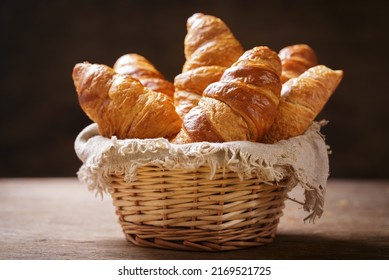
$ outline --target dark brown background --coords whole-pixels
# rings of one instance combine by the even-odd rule
[[[80,163],[73,150],[74,139],[80,130],[90,122],[79,107],[71,77],[72,68],[77,62],[87,61],[112,65],[118,57],[126,53],[133,52],[146,56],[170,81],[179,73],[184,62],[183,43],[186,32],[186,19],[197,11],[214,15],[224,20],[238,39],[246,49],[259,45],[266,45],[277,51],[285,46],[297,43],[307,43],[315,49],[320,62],[334,69],[343,69],[346,73],[343,81],[318,118],[331,120],[329,125],[323,129],[333,153],[330,157],[331,177],[378,178],[389,178],[388,165],[389,157],[388,100],[388,41],[388,14],[383,1],[265,1],[123,1],[7,1],[1,0],[1,10],[0,151],[0,177],[25,176],[75,176]]]

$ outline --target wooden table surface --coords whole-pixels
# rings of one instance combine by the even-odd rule
[[[288,201],[278,229],[277,236],[273,243],[263,246],[227,252],[187,252],[138,247],[128,243],[125,239],[117,220],[109,194],[102,199],[97,197],[75,178],[55,178],[7,179],[0,179],[0,259],[160,259],[304,259],[389,259],[389,181],[328,180],[327,191],[324,215],[314,224],[304,223],[303,218],[307,215],[297,203]]]

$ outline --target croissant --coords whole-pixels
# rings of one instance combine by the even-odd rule
[[[98,124],[100,134],[106,137],[110,137],[114,135],[121,139],[128,138],[154,138],[161,137],[170,138],[176,135],[181,127],[181,120],[176,112],[171,98],[162,93],[153,91],[144,86],[136,79],[128,75],[117,74],[113,69],[105,65],[85,63],[75,64],[72,74],[80,105],[89,118]]]
[[[167,81],[162,73],[158,71],[152,63],[144,57],[138,54],[133,53],[131,54],[126,54],[120,57],[114,64],[113,68],[117,73],[130,75],[134,78],[138,79],[144,86],[154,91],[161,92],[173,98],[174,90],[174,86],[171,82]]]
[[[278,112],[273,124],[268,132],[263,139],[263,143],[274,143],[280,140],[287,139],[302,134],[309,126],[322,109],[339,84],[343,77],[343,70],[333,70],[323,65],[319,65],[311,68],[306,71],[298,77],[290,80],[283,84],[280,102],[278,108]]]
[[[216,17],[200,13],[196,13],[187,20],[187,33],[184,43],[184,49],[186,61],[183,67],[182,73],[176,76],[174,82],[175,89],[174,98],[177,111],[183,117],[192,107],[196,106],[204,90],[210,83],[218,81],[221,77],[224,71],[229,67],[242,55],[244,51],[241,45],[237,40],[223,21]]]
[[[187,143],[204,141],[215,142],[238,141],[238,140],[259,141],[270,127],[276,115],[280,95],[281,87],[280,77],[281,73],[281,63],[277,53],[266,47],[256,47],[247,51],[229,68],[224,73],[219,82],[215,82],[209,85],[204,91],[198,105],[193,108],[185,115],[182,128],[178,135],[173,141],[176,143]]]
[[[306,44],[298,44],[294,45],[288,46],[279,51],[279,56],[281,60],[282,66],[282,71],[281,80],[283,84],[290,79],[297,77],[304,72],[313,66],[317,65],[317,59],[316,55],[314,51],[311,47]]]

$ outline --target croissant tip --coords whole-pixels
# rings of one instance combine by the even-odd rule
[[[81,62],[83,63],[78,63],[74,66],[72,74],[73,81],[76,88],[77,89],[78,89],[80,82],[87,67],[91,65],[89,62]]]
[[[336,72],[338,76],[343,77],[344,73],[344,71],[342,70],[335,70],[335,74]]]
[[[200,17],[204,16],[204,14],[200,12],[196,12],[198,13],[194,13],[191,17],[189,17],[188,21],[189,20]]]
[[[75,67],[76,66],[89,65],[91,64],[91,63],[87,61],[83,61],[83,62],[76,63]]]
[[[194,24],[196,20],[198,20],[206,15],[202,14],[204,13],[197,12],[199,13],[195,13],[187,19],[187,26],[189,30],[190,28],[193,24]]]
[[[81,62],[83,63],[78,63],[74,66],[73,70],[73,74],[74,72],[78,72],[82,70],[83,69],[84,69],[90,65],[92,65],[88,62]]]

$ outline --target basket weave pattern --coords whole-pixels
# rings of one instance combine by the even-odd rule
[[[138,168],[136,181],[130,182],[124,180],[124,175],[112,175],[111,194],[122,229],[128,241],[136,245],[169,249],[211,251],[232,250],[261,245],[272,242],[284,207],[284,202],[288,188],[280,185],[273,185],[263,182],[257,178],[246,179],[242,180],[236,173],[228,170],[218,169],[211,181],[209,177],[209,166],[203,166],[193,171],[181,169],[164,170],[157,166],[143,166]]]

